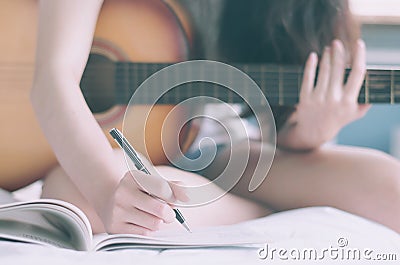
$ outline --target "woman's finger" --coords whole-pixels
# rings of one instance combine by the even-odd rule
[[[300,94],[300,101],[305,98],[313,92],[316,75],[316,71],[318,62],[318,57],[316,53],[312,52],[309,56],[304,69],[303,77]]]
[[[345,71],[345,50],[343,44],[340,40],[334,40],[332,44],[331,65],[330,82],[329,86],[328,91],[329,96],[333,98],[340,99],[343,92],[344,77]]]
[[[175,219],[175,214],[171,207],[166,203],[159,200],[144,192],[139,192],[141,193],[135,194],[134,198],[132,198],[132,207],[134,207],[140,210],[148,213],[161,219],[166,223],[170,223],[174,221]]]
[[[135,234],[136,235],[148,236],[151,234],[151,230],[148,229],[134,224],[128,223],[126,223],[121,229],[122,232],[119,233]],[[123,232],[124,231],[126,232]]]
[[[366,50],[364,41],[358,39],[356,46],[354,59],[352,65],[352,69],[346,84],[345,89],[346,95],[350,98],[357,98],[359,94],[362,85],[365,77],[366,67]]]
[[[159,230],[161,225],[163,222],[163,220],[155,216],[148,213],[137,208],[132,208],[131,210],[126,213],[128,213],[126,217],[126,222],[132,224],[154,231]]]
[[[140,189],[164,201],[168,202],[172,202],[176,201],[176,199],[169,184],[167,180],[160,176],[154,175],[149,175],[139,171],[133,171],[133,175],[136,182]]]
[[[141,226],[127,222],[125,222],[117,225],[115,225],[107,231],[107,233],[112,234],[133,234],[147,236],[151,233],[151,230]]]
[[[322,97],[325,98],[326,92],[328,88],[330,78],[331,58],[331,49],[330,47],[326,47],[323,54],[320,64],[317,83],[316,85],[316,89],[313,91]]]

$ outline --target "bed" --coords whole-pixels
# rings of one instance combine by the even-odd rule
[[[125,250],[110,252],[81,252],[51,247],[46,247],[35,245],[0,241],[0,264],[143,264],[275,264],[397,264],[400,260],[400,237],[396,232],[381,225],[351,214],[329,207],[310,207],[278,213],[269,216],[239,224],[236,229],[240,229],[245,233],[263,233],[267,235],[264,244],[242,247],[234,247],[167,250],[153,250],[147,249]],[[40,189],[40,185],[36,184],[28,188],[14,193],[14,197],[21,200],[32,199],[38,196]]]

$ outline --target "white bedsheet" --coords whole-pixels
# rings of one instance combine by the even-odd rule
[[[314,264],[400,264],[400,236],[395,232],[381,225],[336,209],[325,207],[313,207],[284,212],[240,224],[240,229],[244,229],[248,232],[255,233],[262,231],[271,237],[265,239],[269,250],[285,248],[288,252],[279,256],[276,251],[272,260],[270,255],[265,259],[261,259],[258,254],[261,248],[266,248],[262,245],[252,248],[214,248],[170,250],[159,251],[153,250],[126,250],[106,253],[102,252],[79,252],[68,250],[17,243],[5,242],[0,242],[0,264],[116,264],[120,265],[127,264],[200,264],[204,265],[215,264]],[[300,251],[298,252],[291,252],[294,256],[298,253],[303,253],[306,248],[310,249],[314,248],[320,259],[325,248],[338,249],[337,254],[330,256],[325,251],[325,257],[320,260],[300,257],[300,260],[294,260],[288,251]],[[354,249],[363,254],[364,250],[369,250],[369,256],[360,255],[360,260],[354,260],[353,255],[348,259],[346,255],[340,254],[342,250]],[[380,262],[367,260],[368,257],[375,258],[379,254],[392,254],[391,258],[395,257],[397,261]],[[347,245],[340,248],[340,244]]]

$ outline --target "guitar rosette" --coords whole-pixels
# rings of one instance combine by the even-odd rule
[[[251,164],[256,165],[251,172],[248,184],[248,191],[255,191],[266,178],[272,164],[276,148],[276,130],[273,115],[267,99],[258,86],[249,76],[237,68],[220,62],[204,60],[196,60],[182,62],[168,66],[148,77],[134,92],[129,102],[124,118],[122,130],[125,136],[133,126],[138,127],[136,116],[140,115],[141,120],[148,120],[152,107],[142,108],[140,113],[135,110],[135,106],[144,105],[155,106],[161,104],[173,104],[171,110],[163,121],[161,139],[163,150],[170,164],[179,169],[186,171],[195,172],[207,176],[207,169],[214,167],[218,160],[221,145],[211,135],[207,135],[207,129],[203,129],[190,149],[197,149],[197,156],[187,156],[188,151],[182,152],[181,141],[182,131],[187,124],[197,120],[208,121],[220,127],[227,139],[224,145],[224,154],[228,154],[222,169],[205,184],[184,186],[191,201],[186,203],[180,202],[174,206],[185,207],[198,206],[213,202],[231,190],[245,174],[249,174],[247,168],[252,158]],[[256,155],[252,154],[251,146],[254,142],[249,135],[249,121],[240,116],[240,112],[230,103],[237,103],[248,108],[253,114],[251,123],[257,130],[257,145],[262,145]],[[172,132],[164,133],[164,128],[170,123],[174,124]],[[129,170],[136,170],[127,157],[125,157]],[[151,171],[163,177],[157,167],[153,167]],[[176,119],[183,111],[185,115],[177,124]],[[143,130],[149,130],[149,126],[143,125]],[[142,155],[149,157],[146,149]],[[228,121],[235,120],[234,126]],[[145,139],[135,139],[144,143]],[[168,95],[175,89],[173,96]],[[205,106],[209,107],[205,113]]]

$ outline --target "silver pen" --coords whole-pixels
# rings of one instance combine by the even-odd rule
[[[151,174],[150,173],[141,160],[134,149],[127,140],[118,129],[114,128],[112,129],[111,129],[109,133],[114,139],[117,143],[129,157],[132,161],[137,169],[147,174]],[[176,218],[184,227],[188,232],[192,232],[188,226],[186,221],[182,214],[179,210],[174,208],[174,213],[175,211]]]

